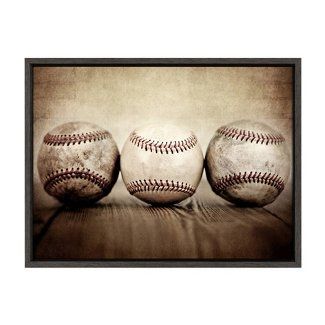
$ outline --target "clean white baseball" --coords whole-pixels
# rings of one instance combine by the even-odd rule
[[[270,127],[262,123],[244,120],[232,123],[222,127],[217,130],[208,147],[206,155],[206,172],[208,180],[214,192],[230,202],[242,205],[263,206],[274,201],[284,188],[290,173],[290,161],[284,137]]]
[[[125,143],[121,155],[121,171],[124,182],[130,194],[148,203],[155,204],[168,204],[177,203],[193,195],[201,179],[203,168],[203,155],[197,139],[193,132],[184,129],[175,125],[156,124],[158,125],[150,125],[134,130]]]
[[[81,203],[92,203],[108,195],[117,179],[119,170],[119,153],[116,145],[110,133],[96,125],[83,122],[72,122],[58,126],[48,133],[45,136],[38,155],[38,171],[46,192],[60,201],[64,203],[72,204]]]

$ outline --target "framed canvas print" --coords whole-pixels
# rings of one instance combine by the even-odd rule
[[[297,267],[301,265],[300,210],[300,127],[301,105],[300,95],[301,59],[26,59],[26,267]]]

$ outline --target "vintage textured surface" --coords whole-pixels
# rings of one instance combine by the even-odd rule
[[[40,178],[44,186],[45,191],[50,195],[65,203],[73,204],[95,202],[108,194],[111,190],[117,179],[119,170],[119,153],[116,145],[109,132],[101,128],[94,124],[82,122],[71,122],[58,126],[46,134],[38,155],[38,169]]]
[[[242,205],[259,206],[264,206],[274,201],[283,190],[288,179],[290,168],[289,156],[284,137],[264,123],[259,123],[247,120],[243,120],[234,122],[222,127],[217,130],[208,147],[206,157],[206,170],[207,176],[212,188],[217,194],[231,202]]]
[[[203,168],[203,155],[200,146],[194,133],[179,126],[168,124],[151,124],[149,125],[133,130],[124,145],[121,154],[121,171],[124,183],[131,194],[140,199],[148,203],[159,204],[168,204],[177,203],[193,195],[201,179]]]
[[[197,191],[193,196],[177,205],[161,207],[153,207],[142,202],[128,193],[120,179],[115,186],[111,194],[93,206],[89,207],[50,209],[35,211],[34,241],[35,245],[35,258],[48,260],[55,259],[154,259],[262,259],[289,260],[292,255],[292,240],[291,227],[283,220],[263,208],[242,208],[234,206],[213,193],[207,181],[203,179]]]
[[[47,131],[60,124],[72,121],[86,121],[94,123],[111,132],[120,150],[133,129],[147,123],[175,123],[194,131],[204,153],[217,128],[237,120],[248,119],[266,123],[281,133],[286,139],[291,165],[292,159],[292,69],[285,67],[190,67],[186,68],[168,67],[66,67],[62,68],[38,67],[34,69],[34,197],[36,253],[38,258],[102,258],[134,256],[141,257],[213,257],[249,256],[253,258],[273,256],[288,256],[288,248],[291,244],[292,204],[292,174],[280,196],[265,208],[245,209],[234,206],[213,193],[206,181],[205,172],[195,194],[184,202],[185,208],[161,208],[149,207],[129,194],[120,178],[109,195],[92,208],[75,210],[62,209],[56,212],[61,205],[44,191],[37,172],[37,154]]]

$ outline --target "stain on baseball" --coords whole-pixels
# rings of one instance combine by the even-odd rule
[[[106,130],[94,124],[83,122],[71,122],[58,126],[45,135],[38,157],[38,171],[46,192],[60,201],[69,204],[85,204],[94,202],[109,194],[118,177],[119,167],[119,154],[118,149],[110,133]]]
[[[193,195],[201,179],[203,168],[203,155],[197,139],[193,132],[187,130],[175,125],[155,124],[157,125],[150,125],[134,130],[127,139],[122,150],[121,157],[121,171],[124,183],[131,194],[147,203],[154,204],[170,204],[177,203]]]
[[[241,205],[258,206],[263,206],[274,201],[284,188],[289,176],[290,170],[290,160],[284,137],[266,124],[247,120],[243,120],[229,124],[218,129],[209,144],[206,155],[206,172],[208,180],[214,192],[223,198],[233,203]]]

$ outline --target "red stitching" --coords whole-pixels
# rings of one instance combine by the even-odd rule
[[[44,143],[48,145],[54,145],[52,146],[61,145],[65,145],[69,146],[71,144],[73,145],[78,144],[95,141],[99,141],[110,137],[111,136],[109,132],[107,131],[97,131],[93,132],[90,132],[78,134],[58,135],[46,134],[44,138]]]
[[[155,191],[160,191],[181,192],[186,193],[192,195],[195,193],[195,188],[187,183],[176,181],[170,180],[172,181],[166,180],[167,181],[153,179],[153,180],[149,179],[147,180],[141,180],[133,181],[127,184],[126,186],[129,192],[133,195],[136,193],[140,192]]]
[[[220,178],[215,183],[214,187],[216,191],[224,191],[227,187],[239,184],[246,183],[260,183],[275,187],[281,193],[284,188],[284,180],[278,175],[265,172],[263,175],[262,172],[254,172],[247,172],[236,174],[230,174]]]
[[[168,154],[169,152],[173,154],[173,153],[177,153],[185,151],[194,147],[197,143],[197,137],[193,134],[184,140],[172,141],[167,142],[148,139],[136,134],[136,132],[132,132],[129,139],[133,144],[144,150],[152,152],[164,154],[164,153]]]
[[[46,179],[44,185],[44,189],[48,192],[53,189],[57,185],[62,182],[69,179],[83,179],[87,180],[92,183],[97,185],[104,192],[109,188],[110,184],[109,180],[104,177],[93,171],[91,173],[90,169],[82,168],[75,168],[77,169],[71,168],[69,171],[67,167],[64,171],[64,169],[57,170],[46,176]]]
[[[223,126],[217,130],[218,133],[226,137],[231,138],[242,141],[248,141],[267,145],[270,144],[279,144],[285,141],[284,137],[283,137],[279,134],[259,133],[253,132],[255,131],[246,130],[235,128],[229,128],[225,126]]]

